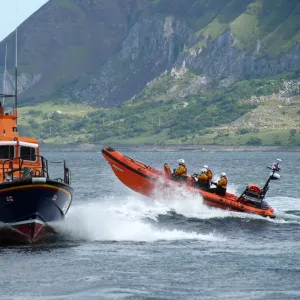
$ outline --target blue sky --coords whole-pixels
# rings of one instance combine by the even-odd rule
[[[19,25],[38,9],[49,0],[0,0],[1,15],[0,18],[0,42],[15,29]]]

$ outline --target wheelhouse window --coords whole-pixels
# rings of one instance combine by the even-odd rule
[[[36,149],[31,147],[23,146],[21,146],[20,149],[20,157],[25,160],[34,161],[36,160]]]
[[[13,159],[14,157],[14,146],[12,145],[1,145],[0,148],[0,159]]]

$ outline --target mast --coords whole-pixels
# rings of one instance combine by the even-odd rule
[[[3,82],[3,91],[4,92],[0,93],[0,99],[1,99],[2,96],[2,101],[0,100],[0,106],[2,107],[1,110],[0,115],[4,115],[4,102],[5,98],[15,98],[15,103],[14,112],[13,114],[15,118],[16,126],[17,124],[17,102],[18,98],[17,79],[17,27],[15,31],[16,33],[16,52],[15,71],[15,93],[10,94],[6,94],[6,78],[7,68],[6,64],[7,60],[7,44],[6,42],[5,57],[5,67],[3,77],[4,75]]]
[[[16,26],[15,35],[15,47],[16,45],[15,50],[15,110],[17,115],[18,97],[17,80],[17,74],[18,76],[17,67],[18,62],[17,51],[17,45],[18,47],[17,40],[17,28]],[[17,118],[16,120],[16,125],[17,123]]]
[[[5,55],[5,65],[3,77],[3,92],[2,105],[4,105],[5,96],[4,96],[6,92],[6,80],[7,64],[6,66],[7,58],[7,44],[6,42]]]

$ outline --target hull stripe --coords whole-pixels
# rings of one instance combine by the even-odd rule
[[[32,219],[34,220],[28,220],[22,221],[11,223],[1,223],[4,224],[7,226],[11,226],[9,227],[14,226],[25,225],[35,223],[42,225],[46,225],[47,223],[37,219]]]
[[[64,193],[70,198],[72,198],[71,194],[68,190],[58,187],[52,185],[44,184],[34,184],[30,185],[26,185],[14,187],[7,188],[5,189],[1,189],[0,192],[1,193],[7,192],[8,191],[32,188],[41,188],[50,189],[63,192]]]

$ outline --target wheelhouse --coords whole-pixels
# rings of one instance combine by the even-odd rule
[[[28,141],[28,137],[26,140],[15,138],[13,141],[5,140],[0,140],[0,161],[1,171],[0,181],[9,181],[14,179],[22,179],[27,171],[33,174],[44,175],[45,166],[46,166],[39,154],[39,145],[35,139]]]
[[[20,141],[0,141],[0,160],[3,160],[21,158],[29,162],[36,162],[37,156],[38,154],[39,156],[39,145],[36,143]]]

